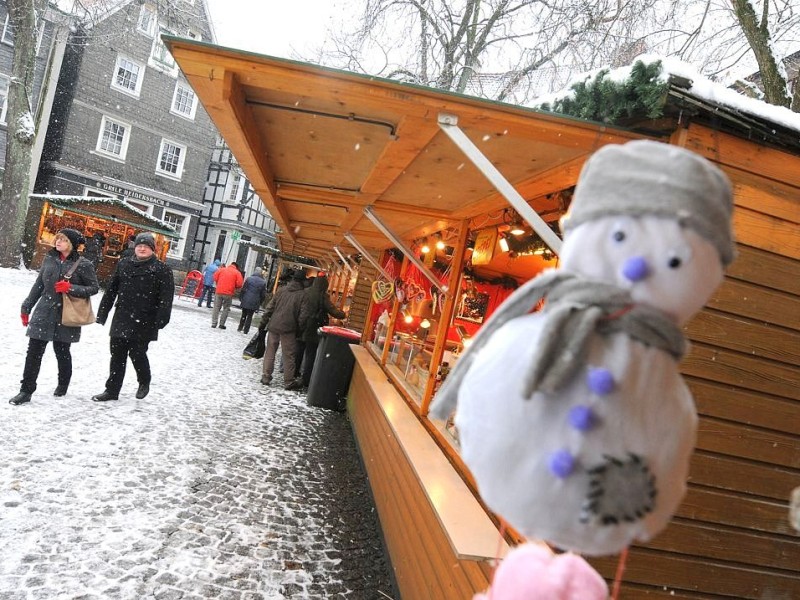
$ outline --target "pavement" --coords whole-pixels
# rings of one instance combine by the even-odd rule
[[[35,401],[16,408],[4,402],[0,408],[0,546],[0,600],[71,599],[247,600],[297,598],[381,599],[394,597],[388,563],[382,545],[377,517],[346,414],[308,406],[303,393],[283,391],[280,373],[270,387],[259,384],[261,361],[241,359],[241,350],[249,337],[237,332],[238,313],[230,315],[227,330],[210,329],[210,310],[176,298],[172,321],[149,351],[154,373],[151,395],[141,401],[133,398],[136,382],[130,367],[119,402],[93,403],[89,397],[101,390],[107,371],[107,332],[98,326],[89,327],[73,353],[77,364],[69,394],[61,399],[50,396],[55,366],[49,348]],[[12,350],[24,354],[24,343],[15,332]]]

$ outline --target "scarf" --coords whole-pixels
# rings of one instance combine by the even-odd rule
[[[492,335],[508,322],[525,315],[543,298],[548,299],[543,311],[544,325],[528,371],[523,374],[523,395],[527,400],[537,391],[552,393],[560,389],[584,364],[592,335],[604,336],[623,332],[645,345],[662,349],[678,360],[685,354],[687,343],[679,327],[660,310],[634,303],[628,291],[612,285],[552,269],[519,287],[492,315],[478,332],[469,348],[463,353],[438,392],[431,408],[432,417],[445,418],[455,409],[460,385],[480,350],[485,347]]]

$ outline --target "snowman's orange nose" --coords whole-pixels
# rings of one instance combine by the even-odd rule
[[[640,256],[628,258],[623,265],[622,272],[626,279],[633,282],[639,281],[647,277],[649,273],[649,268],[645,259]]]

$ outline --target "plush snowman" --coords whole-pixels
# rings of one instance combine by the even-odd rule
[[[460,359],[433,401],[432,416],[445,418],[455,407],[462,457],[470,469],[486,504],[527,537],[543,540],[563,549],[591,555],[616,554],[634,541],[648,541],[667,524],[684,496],[690,455],[695,443],[697,416],[692,398],[677,368],[687,346],[681,328],[703,306],[723,278],[723,268],[733,260],[734,246],[731,230],[732,194],[727,178],[713,164],[686,150],[657,142],[637,141],[602,147],[584,165],[569,212],[562,223],[565,237],[558,267],[524,284],[493,314]],[[531,313],[539,299],[546,298],[543,310]]]

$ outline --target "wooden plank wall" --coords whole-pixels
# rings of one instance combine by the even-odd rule
[[[358,331],[363,331],[368,317],[367,312],[369,308],[372,290],[372,284],[377,278],[377,270],[366,259],[362,259],[359,269],[356,283],[354,288],[349,311],[348,322],[348,327]]]
[[[698,441],[691,468],[689,493],[672,523],[648,545],[631,548],[621,598],[738,599],[800,599],[800,535],[788,523],[788,498],[800,480],[800,186],[758,176],[735,161],[753,154],[752,145],[740,140],[712,138],[699,131],[690,132],[687,146],[722,162],[735,184],[736,206],[734,221],[739,253],[724,282],[707,307],[686,328],[693,347],[681,367],[695,398],[700,418]],[[762,148],[762,165],[780,165],[795,178],[800,176],[800,157],[773,152],[768,156]],[[590,561],[608,578],[614,577],[615,558]]]
[[[475,592],[486,590],[491,572],[486,562],[459,560],[455,555],[426,496],[393,434],[378,404],[362,370],[356,367],[349,392],[348,409],[354,431],[369,480],[399,591],[403,600],[470,600]]]

